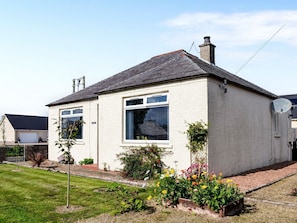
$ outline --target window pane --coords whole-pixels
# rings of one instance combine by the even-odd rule
[[[72,112],[69,110],[64,110],[66,111],[62,111],[62,115],[68,115]]]
[[[143,99],[142,98],[140,99],[135,99],[126,101],[126,106],[136,105],[143,104]]]
[[[156,96],[148,97],[147,99],[147,103],[151,103],[166,102],[167,100],[167,95],[158,95],[160,96]]]
[[[74,109],[73,112],[73,114],[79,114],[83,113],[83,109]]]
[[[168,129],[168,106],[163,107],[151,108],[142,109],[128,110],[126,112],[126,139],[149,140],[169,140]]]
[[[76,139],[82,139],[83,125],[81,122],[82,121],[82,117],[71,117],[67,118],[62,118],[62,138],[64,139],[68,138],[69,135],[68,135],[70,131],[69,131],[72,125],[77,125],[78,129],[77,136],[76,134]]]

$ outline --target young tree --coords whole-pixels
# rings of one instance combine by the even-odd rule
[[[54,123],[57,124],[57,129],[59,140],[55,142],[55,145],[59,147],[65,158],[66,162],[68,165],[68,172],[67,191],[67,203],[66,201],[67,208],[69,208],[70,200],[70,173],[71,175],[70,168],[71,160],[72,158],[71,153],[71,149],[76,143],[77,136],[83,124],[83,120],[80,120],[76,121],[69,121],[65,122],[61,121]]]

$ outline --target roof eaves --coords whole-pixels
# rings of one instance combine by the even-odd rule
[[[96,96],[86,98],[78,99],[71,100],[67,101],[55,102],[45,105],[48,107],[56,106],[61,105],[74,103],[78,102],[89,101],[95,100],[97,99],[97,95],[94,95]]]
[[[228,84],[233,84],[235,86],[248,90],[261,95],[270,97],[270,98],[274,99],[278,98],[278,96],[259,87],[258,87],[259,89],[254,88],[246,85],[240,84],[237,82],[230,80],[227,78],[220,77],[216,75],[212,74],[209,74],[209,76],[215,79],[222,81],[223,83],[224,79],[226,79]]]

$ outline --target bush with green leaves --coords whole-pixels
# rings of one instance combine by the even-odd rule
[[[207,141],[208,131],[208,127],[205,123],[197,121],[198,122],[192,123],[188,123],[187,136],[189,143],[187,146],[191,152],[195,153],[201,150],[203,150],[205,145]]]
[[[93,164],[94,163],[93,158],[84,158],[84,160],[80,161],[79,162],[80,165],[84,165]]]
[[[243,195],[236,184],[230,179],[223,179],[222,174],[216,175],[213,173],[208,173],[206,164],[192,164],[188,169],[182,171],[182,175],[178,176],[173,169],[167,170],[166,168],[160,178],[154,186],[154,190],[156,199],[161,203],[165,203],[168,205],[174,206],[178,204],[178,198],[184,198],[189,199],[196,203],[198,206],[202,207],[206,206],[215,211],[218,212],[221,208],[229,203],[237,201],[244,196]]]
[[[24,154],[24,147],[23,147],[19,145],[16,145],[12,147],[6,147],[6,155],[7,157],[16,156],[20,156]]]
[[[125,152],[117,154],[117,157],[120,161],[123,167],[124,176],[134,178],[132,179],[137,179],[141,180],[146,179],[154,179],[160,173],[165,165],[161,159],[166,155],[170,153],[155,145],[148,145],[141,147],[131,147],[127,148]]]
[[[113,213],[116,214],[120,214],[132,211],[138,212],[141,211],[146,210],[148,207],[144,198],[140,196],[139,191],[140,190],[130,190],[125,187],[120,185],[116,185],[108,189],[109,192],[115,192],[116,194],[117,199],[119,203],[118,209]]]
[[[181,198],[189,198],[190,196],[188,189],[190,186],[190,182],[188,181],[184,178],[179,178],[176,173],[174,169],[170,168],[172,169],[164,169],[159,179],[154,187],[154,192],[156,196],[155,196],[157,200],[160,204],[165,204],[168,206],[176,206],[178,203],[178,199]]]

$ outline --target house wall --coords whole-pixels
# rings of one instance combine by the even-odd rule
[[[49,117],[48,130],[49,138],[48,142],[49,150],[49,159],[57,161],[57,158],[62,154],[57,146],[55,146],[55,142],[59,140],[57,130],[58,125],[54,123],[60,119],[60,111],[66,109],[81,107],[83,108],[83,122],[84,120],[83,129],[83,140],[77,140],[75,145],[71,148],[71,153],[76,163],[77,163],[85,158],[93,158],[95,163],[97,163],[97,104],[97,100],[90,100],[92,101],[87,101],[56,106],[49,107]]]
[[[158,146],[164,148],[168,151],[174,152],[173,154],[167,156],[163,159],[166,164],[177,169],[184,169],[190,166],[190,153],[186,146],[187,142],[187,138],[185,133],[187,129],[187,123],[190,123],[202,120],[207,123],[207,83],[206,79],[197,79],[199,80],[194,80],[168,84],[160,86],[149,87],[104,95],[99,95],[99,168],[102,168],[103,163],[106,163],[109,168],[113,170],[122,168],[119,161],[116,157],[116,155],[124,151],[124,148],[131,146],[144,146],[153,143],[148,141],[134,143],[129,143],[124,140],[124,99],[128,97],[132,97],[150,94],[155,94],[168,92],[169,102],[169,143],[157,143]]]
[[[289,160],[291,152],[288,145],[289,137],[290,120],[288,118],[288,114],[284,114],[278,115],[278,129],[276,129],[276,116],[271,109],[271,103],[273,99],[231,85],[227,85],[227,94],[219,87],[220,83],[214,80],[210,80],[208,84],[209,94],[209,103],[208,107],[209,115],[208,157],[209,171],[221,172],[227,176],[239,173],[252,169],[265,166],[284,161]]]
[[[291,123],[292,127],[293,128],[297,129],[297,120],[296,119],[292,119],[291,121],[292,125]]]
[[[48,131],[46,130],[16,130],[16,139],[20,139],[20,142],[23,143],[38,143],[40,138],[43,142],[46,142],[48,138]],[[21,139],[25,136],[26,139],[26,134],[32,134],[36,135],[34,141],[30,140],[31,141],[26,140],[24,141]]]
[[[3,144],[3,134],[4,133],[5,138],[5,142],[6,144],[10,144],[15,143],[16,139],[16,135],[15,131],[13,127],[5,115],[4,121],[0,127],[0,144]],[[3,132],[3,128],[4,128],[4,132]]]

